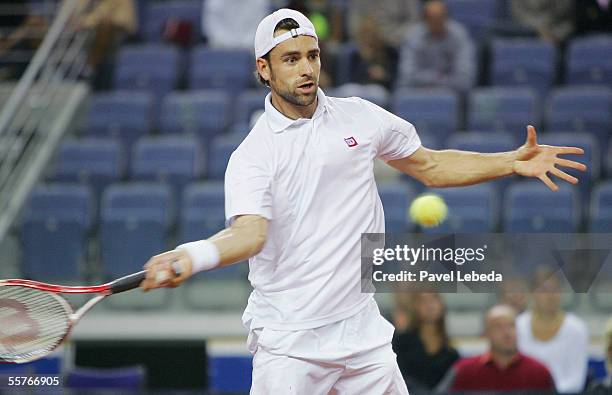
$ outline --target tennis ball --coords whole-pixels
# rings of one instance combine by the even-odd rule
[[[444,221],[447,215],[448,209],[445,202],[440,196],[433,194],[424,194],[415,199],[410,206],[409,211],[409,215],[413,221],[424,227],[431,227],[439,225],[440,223]]]

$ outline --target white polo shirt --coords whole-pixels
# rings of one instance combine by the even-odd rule
[[[290,120],[272,106],[270,93],[265,100],[265,111],[246,138],[231,156],[225,175],[225,207],[228,224],[235,216],[253,214],[270,219],[267,240],[263,250],[249,261],[249,280],[254,288],[242,320],[248,329],[266,327],[279,330],[301,330],[319,327],[345,319],[359,312],[372,299],[372,294],[362,293],[360,286],[360,238],[362,233],[383,233],[385,229],[383,209],[374,178],[373,165],[376,157],[387,161],[407,157],[420,147],[420,140],[413,125],[377,106],[360,98],[328,98],[319,88],[317,109],[311,119]]]

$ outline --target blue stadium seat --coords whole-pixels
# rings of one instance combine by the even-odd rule
[[[352,70],[351,70],[354,65],[354,58],[358,52],[357,45],[353,42],[349,42],[340,45],[337,52],[336,56],[336,60],[335,83],[339,86],[348,83],[355,81],[351,81]]]
[[[608,178],[612,178],[612,137],[611,137],[608,143],[608,150],[607,154],[604,159],[605,163],[603,164],[605,167],[606,177]]]
[[[590,218],[589,223],[589,232],[606,233],[612,233],[612,181],[609,180],[598,185],[593,189],[589,215]]]
[[[583,193],[584,197],[588,197],[594,181],[598,179],[601,171],[601,165],[599,151],[597,141],[591,133],[576,133],[566,132],[564,133],[547,133],[539,136],[538,142],[542,144],[561,146],[574,146],[584,149],[584,155],[580,156],[576,155],[562,155],[562,157],[568,159],[580,162],[587,165],[587,171],[583,172],[576,170],[563,167],[563,171],[579,179],[579,183],[576,188],[579,188]],[[559,181],[563,183],[566,181]]]
[[[439,141],[443,140],[449,135],[458,129],[459,112],[458,103],[458,97],[453,91],[444,89],[437,90],[420,90],[407,88],[398,90],[393,98],[392,109],[396,115],[412,123],[416,128],[419,135],[430,135],[435,137]]]
[[[595,135],[602,149],[601,153],[606,153],[608,143],[612,129],[612,89],[601,87],[566,87],[557,89],[551,93],[546,114],[546,125],[548,131],[561,131],[588,132]]]
[[[369,101],[383,108],[387,108],[389,99],[389,92],[383,87],[379,85],[364,85],[353,83],[349,83],[328,91],[326,92],[329,96],[345,98],[348,97],[359,97]]]
[[[608,35],[597,35],[599,36],[582,37],[572,40],[569,45],[566,68],[567,72],[566,81],[569,84],[582,84],[605,85],[612,86],[612,38]]]
[[[92,187],[95,196],[100,196],[104,188],[109,184],[118,181],[122,176],[124,168],[124,159],[120,144],[116,139],[86,138],[82,139],[70,139],[63,141],[59,148],[55,161],[52,180],[62,182],[78,182],[86,184]]]
[[[469,105],[467,125],[467,129],[471,131],[484,131],[509,132],[516,134],[525,132],[526,125],[530,124],[538,127],[540,120],[537,110],[537,95],[530,88],[516,87],[501,88],[497,86],[487,88],[475,88],[469,95]]]
[[[108,93],[100,93],[93,96],[88,113],[86,125],[86,133],[90,135],[104,137],[112,137],[120,140],[128,153],[131,146],[136,140],[150,131],[152,124],[151,124],[153,105],[152,95],[144,92],[115,91]]]
[[[525,86],[533,88],[542,96],[548,91],[555,78],[555,68],[556,48],[550,43],[534,39],[495,39],[492,44],[490,69],[491,83],[496,86]]]
[[[230,136],[225,135],[223,136],[217,136],[211,143],[208,167],[208,178],[215,180],[223,180],[229,159],[231,155],[244,139],[244,137],[237,135]]]
[[[232,49],[216,49],[203,46],[200,46],[192,50],[188,75],[188,82],[190,89],[214,89],[227,91],[233,94],[237,94],[249,87],[253,79],[252,73],[254,69],[254,62],[252,53],[246,50]]]
[[[554,194],[539,180],[517,182],[509,186],[505,193],[504,206],[504,231],[508,232],[523,233],[543,232],[554,233],[576,233],[581,219],[579,196],[573,188],[559,183],[560,189]]]
[[[244,139],[249,133],[251,129],[249,123],[243,122],[237,122],[230,126],[230,127],[227,134],[228,136],[241,137]]]
[[[248,125],[250,123],[252,114],[259,110],[264,110],[264,100],[269,91],[261,89],[251,89],[243,92],[237,97],[234,114],[234,121],[237,123],[244,123]]]
[[[160,131],[163,133],[187,133],[198,137],[205,145],[215,136],[223,132],[227,126],[231,109],[230,104],[230,98],[227,93],[210,90],[204,91],[180,92],[174,92],[165,97],[163,102],[160,123]]]
[[[170,1],[162,1],[150,2],[146,11],[145,23],[142,23],[142,35],[145,41],[154,42],[162,41],[163,31],[168,20],[179,20],[189,22],[191,25],[192,42],[201,36],[202,29],[201,25],[202,17],[202,6],[203,2],[199,0],[174,0]]]
[[[428,232],[447,233],[491,232],[494,231],[498,221],[499,203],[499,197],[493,185],[488,184],[457,188],[437,189],[429,191],[441,196],[447,204],[449,210],[447,219],[437,227],[423,229]]]
[[[443,143],[434,136],[425,134],[425,135],[418,134],[421,141],[421,145],[427,148],[434,149],[441,149],[443,148],[442,144]]]
[[[489,30],[494,24],[498,17],[499,13],[498,0],[449,0],[446,2],[450,17],[465,26],[473,39],[478,42],[482,42],[487,37]]]
[[[183,242],[198,240],[209,236],[216,233],[225,227],[224,185],[223,182],[206,182],[188,185],[183,194],[180,217],[180,237]]]
[[[498,152],[506,152],[516,149],[517,138],[511,133],[461,132],[459,133],[453,133],[446,142],[446,147],[454,149],[489,153]],[[520,137],[522,140],[525,136],[521,135]]]
[[[21,230],[21,240],[23,256],[23,275],[40,281],[75,280],[82,279],[84,266],[87,258],[87,236],[92,224],[93,200],[90,189],[86,185],[64,184],[46,184],[35,188],[25,208]]]
[[[100,235],[100,244],[104,275],[110,278],[117,277],[141,270],[143,265],[152,256],[167,250],[166,238],[168,229],[172,221],[173,208],[170,187],[157,184],[135,184],[116,184],[108,187],[103,196],[102,205]]]
[[[191,137],[181,136],[164,136],[160,137],[145,137],[138,141],[134,148],[130,175],[133,180],[142,181],[157,181],[171,185],[177,194],[189,183],[195,181],[202,173],[203,162],[202,152],[196,139]]]
[[[157,109],[160,99],[166,94],[176,87],[178,78],[180,63],[180,54],[178,49],[169,45],[147,44],[142,45],[136,45],[124,46],[120,51],[117,58],[114,79],[114,88],[118,89],[141,90],[151,92],[155,97],[154,108]]]
[[[382,202],[385,215],[386,233],[400,233],[412,231],[414,226],[409,219],[408,212],[409,203],[413,200],[414,195],[410,187],[403,183],[396,182],[382,184],[378,186],[378,191]]]

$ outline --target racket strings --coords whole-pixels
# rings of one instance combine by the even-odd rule
[[[28,361],[39,355],[48,353],[60,343],[70,328],[70,317],[72,310],[65,300],[55,294],[19,286],[6,286],[0,286],[0,362],[11,362],[15,363]]]

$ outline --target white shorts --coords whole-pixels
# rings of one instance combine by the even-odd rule
[[[372,395],[392,394],[397,395],[408,395],[408,391],[397,364],[391,345],[394,327],[382,317],[374,300],[357,314],[342,321],[318,328],[298,331],[285,331],[260,328],[252,330],[249,334],[248,343],[249,349],[254,355],[251,395],[303,395],[325,395],[329,394]]]

